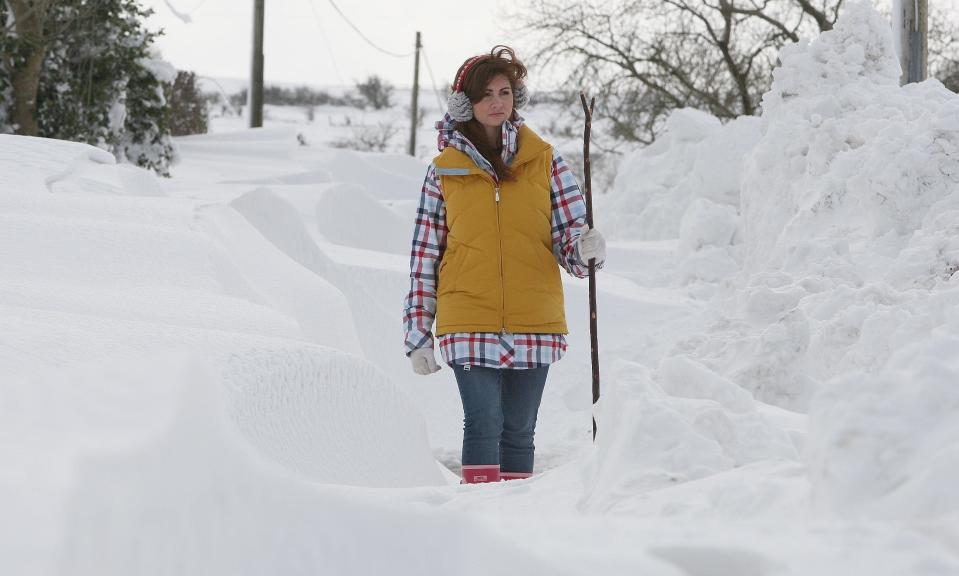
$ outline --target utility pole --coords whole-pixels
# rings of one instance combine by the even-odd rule
[[[894,22],[898,28],[893,32],[899,36],[900,52],[899,57],[902,70],[900,84],[920,82],[926,79],[928,75],[928,0],[895,0],[894,5]]]
[[[411,115],[411,129],[409,145],[409,153],[412,157],[416,155],[416,133],[418,121],[418,90],[419,84],[418,80],[419,74],[419,58],[421,46],[421,34],[418,30],[416,33],[415,48],[414,79],[412,92]]]
[[[262,127],[263,117],[263,84],[264,62],[263,46],[264,42],[264,0],[254,0],[254,13],[253,46],[250,92],[250,128]]]

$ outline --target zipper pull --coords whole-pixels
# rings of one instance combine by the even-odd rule
[[[499,187],[495,187],[495,200],[498,204],[500,201],[500,189]]]

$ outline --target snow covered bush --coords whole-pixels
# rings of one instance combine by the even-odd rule
[[[13,100],[12,85],[12,78],[5,58],[0,58],[0,133],[11,133],[15,130],[10,108]],[[17,45],[15,37],[7,31],[13,26],[13,14],[6,2],[0,2],[0,54],[12,54]]]
[[[119,158],[166,175],[175,156],[167,125],[166,98],[164,91],[173,82],[175,71],[151,53],[151,46],[157,34],[144,29],[143,21],[151,12],[141,7],[137,0],[105,0],[97,2],[69,0],[52,4],[46,21],[50,28],[60,29],[61,33],[51,36],[46,46],[37,99],[37,119],[40,136],[88,143],[110,151]],[[0,61],[0,97],[9,81],[10,70]],[[16,50],[17,43],[23,40],[12,34],[3,36],[4,50]],[[5,97],[0,100],[0,119],[8,114],[13,100]],[[0,120],[0,130],[12,133],[12,128]]]
[[[170,125],[170,131],[172,136],[182,136],[196,134],[205,134],[208,129],[209,120],[208,101],[201,92],[194,72],[179,70],[170,91],[169,103]]]
[[[11,133],[15,130],[11,124],[11,120],[8,116],[8,111],[6,106],[0,106],[0,133]],[[9,102],[12,98],[12,90],[9,84],[5,79],[3,74],[0,72],[0,102]]]
[[[170,136],[167,99],[167,95],[176,77],[176,70],[156,54],[147,54],[131,67],[124,97],[126,108],[123,128],[113,149],[118,158],[127,160],[139,166],[153,170],[162,175],[169,175],[169,167],[175,160],[175,153]]]

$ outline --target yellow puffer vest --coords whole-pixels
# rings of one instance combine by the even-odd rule
[[[460,332],[567,333],[564,299],[559,266],[552,253],[550,176],[552,161],[552,148],[525,125],[518,134],[518,152],[510,167],[515,179],[498,184],[466,154],[449,146],[433,160],[446,204],[447,246],[440,265],[437,294],[436,335]]]

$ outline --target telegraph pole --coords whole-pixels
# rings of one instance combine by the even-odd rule
[[[419,58],[421,46],[421,34],[418,30],[416,33],[415,48],[414,79],[412,92],[411,115],[411,129],[409,145],[409,153],[412,157],[416,155],[416,133],[418,121],[418,96]]]
[[[254,0],[254,13],[253,46],[250,92],[250,128],[262,127],[263,117],[263,84],[264,62],[263,48],[264,40],[264,0]]]
[[[894,17],[899,29],[893,31],[900,36],[900,52],[899,57],[902,70],[901,84],[920,82],[926,79],[928,75],[928,0],[897,0],[894,4]]]

